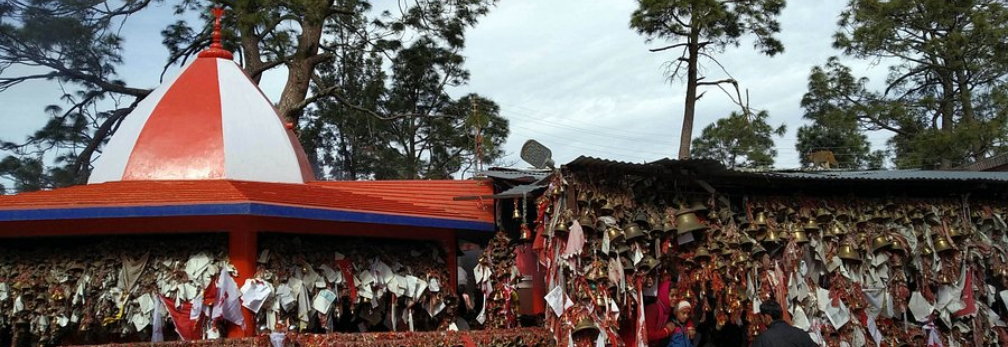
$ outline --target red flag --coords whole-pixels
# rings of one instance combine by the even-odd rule
[[[959,311],[955,312],[953,316],[956,318],[973,315],[977,313],[977,307],[974,299],[972,279],[973,277],[972,270],[968,270],[966,276],[964,287],[961,296],[962,301],[965,303],[965,307]]]
[[[194,340],[199,340],[202,335],[201,325],[197,319],[191,319],[190,314],[192,307],[192,303],[188,302],[183,303],[180,308],[176,308],[171,300],[162,296],[161,297],[174,324],[176,331],[183,341]]]
[[[217,295],[218,291],[216,285],[217,279],[218,281],[216,274],[211,280],[208,285],[203,292],[203,306],[206,307],[211,306],[215,304],[217,300]]]
[[[350,298],[351,302],[356,302],[357,292],[354,279],[354,270],[351,262],[347,259],[336,260],[336,262],[341,271],[343,275],[350,292]]]

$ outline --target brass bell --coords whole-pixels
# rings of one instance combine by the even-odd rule
[[[691,212],[686,213],[678,214],[676,220],[676,225],[677,233],[680,235],[695,231],[698,231],[707,229],[707,226],[706,226],[700,222],[695,214]]]
[[[577,325],[571,333],[577,337],[588,337],[589,339],[593,339],[599,334],[599,330],[597,326],[588,318],[583,318]]]
[[[849,243],[845,242],[846,243],[842,244],[838,253],[838,257],[844,260],[855,262],[861,262],[861,257],[857,250]]]
[[[610,242],[618,242],[623,241],[623,237],[625,236],[621,231],[620,229],[613,227],[609,227],[607,231],[608,236],[610,240]]]
[[[793,239],[796,244],[802,245],[810,242],[805,232],[806,231],[804,231],[800,229],[796,229],[792,234],[793,234]]]
[[[906,250],[903,245],[902,243],[896,242],[891,242],[892,241],[893,240],[888,240],[890,241],[891,243],[890,250],[895,253],[906,254]]]
[[[706,206],[699,202],[694,202],[687,208],[682,208],[682,207],[678,210],[676,214],[694,213],[701,212],[705,212],[708,210]]]
[[[706,249],[712,254],[716,252],[721,250],[720,246],[718,242],[714,242],[710,244],[710,246]]]
[[[754,258],[759,256],[759,255],[767,253],[766,249],[761,245],[757,244],[753,247],[751,253]]]
[[[654,264],[654,263],[651,262],[655,259],[651,256],[647,256],[639,262],[636,268],[642,272],[649,272]]]
[[[516,206],[513,211],[513,219],[518,220],[520,220],[522,217],[520,212],[517,206],[517,202],[516,205]]]
[[[877,235],[872,241],[872,252],[875,253],[879,252],[881,250],[887,249],[891,247],[892,243],[889,238],[883,235]]]
[[[862,214],[858,219],[856,223],[855,222],[856,227],[861,228],[865,227],[872,217],[869,215]]]
[[[616,251],[617,249],[618,254],[623,255],[627,254],[630,250],[630,249],[629,245],[623,244],[619,244],[621,245],[616,246]]]
[[[599,208],[599,214],[603,216],[608,216],[613,214],[615,208],[614,206],[611,202],[607,201],[606,202],[603,206]]]
[[[816,220],[820,223],[828,223],[832,221],[833,219],[833,214],[829,211],[822,207],[819,207],[816,211]]]
[[[699,262],[704,263],[710,260],[711,259],[711,255],[707,249],[703,247],[700,247],[694,255],[694,258]]]
[[[645,236],[639,227],[634,223],[630,223],[624,228],[625,238],[628,242],[638,238]]]
[[[805,231],[810,232],[818,232],[820,229],[818,224],[815,219],[808,219],[806,223],[805,223],[803,227]]]
[[[649,223],[651,233],[656,234],[660,234],[664,232],[663,226],[661,220],[655,215],[653,214],[648,217],[648,225]]]
[[[521,243],[525,243],[532,242],[532,233],[530,229],[528,228],[526,224],[523,224],[520,229],[519,240]]]
[[[921,250],[921,254],[924,256],[930,256],[933,254],[933,250],[929,247],[925,246],[923,246]]]
[[[958,240],[962,238],[962,237],[966,235],[959,230],[961,229],[951,226],[949,228],[949,236],[954,240]]]
[[[583,207],[589,205],[589,199],[587,193],[582,191],[578,194],[577,199],[577,203],[578,205]]]
[[[943,236],[939,236],[934,242],[934,251],[940,254],[953,250],[952,246],[947,239]]]
[[[776,230],[769,230],[763,240],[764,243],[777,243],[781,242],[781,239]]]
[[[743,234],[741,237],[740,244],[742,247],[748,249],[756,244],[754,239],[746,234]]]
[[[569,228],[568,223],[565,218],[561,218],[558,222],[557,225],[553,231],[553,233],[559,236],[566,236],[569,232]],[[545,235],[548,236],[553,236],[551,235]]]
[[[671,218],[666,217],[662,225],[662,229],[663,233],[667,234],[671,234],[676,232],[677,231],[676,227]]]
[[[916,211],[910,215],[910,220],[914,223],[919,224],[923,222],[924,220],[924,216],[920,211]]]
[[[767,217],[766,212],[758,212],[755,218],[754,224],[758,226],[766,226],[767,224]]]
[[[590,234],[596,232],[596,224],[593,220],[591,216],[587,214],[578,217],[578,223],[585,232]]]

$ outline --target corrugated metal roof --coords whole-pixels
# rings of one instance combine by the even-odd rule
[[[491,169],[479,173],[479,174],[487,177],[522,182],[526,183],[537,182],[551,175],[551,171],[547,170],[528,169],[498,168],[491,168]]]
[[[773,172],[760,173],[768,177],[822,180],[876,180],[899,181],[916,181],[921,180],[936,181],[985,181],[1008,182],[1008,172],[990,172],[956,171],[916,170],[880,170],[876,171],[829,171]]]

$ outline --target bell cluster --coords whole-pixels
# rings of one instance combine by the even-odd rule
[[[296,238],[273,235],[261,239],[261,251],[254,280],[264,284],[262,301],[255,311],[256,323],[261,331],[313,332],[318,333],[384,331],[421,331],[444,330],[455,318],[457,301],[442,247],[434,242],[402,242],[384,241],[377,244],[374,240],[316,236],[304,236]]]
[[[161,238],[119,236],[115,238],[27,239],[5,240],[0,247],[0,336],[9,336],[13,345],[54,345],[107,343],[111,341],[134,340],[150,340],[154,308],[161,296],[172,302],[192,301],[220,270],[230,268],[225,252],[226,239],[217,235],[186,235],[185,240]]]
[[[539,219],[546,258],[539,261],[550,265],[547,290],[566,293],[573,304],[568,307],[551,303],[547,315],[561,344],[568,338],[604,339],[609,344],[620,345],[624,342],[607,340],[634,326],[640,313],[636,290],[647,293],[666,280],[671,282],[673,302],[691,302],[695,321],[708,316],[720,324],[740,324],[752,339],[766,328],[753,308],[770,299],[785,307],[789,321],[824,346],[854,345],[875,339],[890,346],[921,346],[931,339],[954,345],[1008,345],[1005,318],[1008,314],[1008,229],[1005,203],[998,201],[971,201],[963,197],[937,198],[822,196],[723,196],[702,191],[682,191],[669,184],[659,184],[640,179],[585,174],[557,176],[540,199],[548,211]]]

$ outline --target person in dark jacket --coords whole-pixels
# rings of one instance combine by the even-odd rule
[[[783,311],[780,305],[774,300],[770,300],[760,305],[760,312],[764,319],[772,322],[768,324],[768,329],[758,336],[751,347],[818,347],[807,332],[792,326],[782,320]]]

